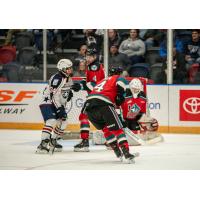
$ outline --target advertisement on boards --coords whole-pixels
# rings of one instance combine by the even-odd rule
[[[1,84],[0,91],[0,122],[8,122],[31,123],[43,123],[43,119],[38,105],[42,102],[42,93],[46,85],[45,83],[37,84],[33,84],[7,83],[5,84]],[[78,118],[82,107],[85,101],[87,92],[82,91],[80,92],[75,92],[73,97],[71,101],[67,103],[67,108],[66,110],[68,114],[68,124],[78,124],[79,122]]]
[[[180,114],[179,119],[180,117],[180,121],[200,121],[200,90],[180,90],[180,104],[179,106],[180,112],[179,112]]]
[[[7,83],[5,84],[1,84],[0,91],[0,122],[25,122],[32,123],[36,122],[37,123],[42,121],[42,117],[41,117],[39,108],[38,106],[41,101],[41,95],[45,86],[45,84],[29,84],[11,83]]]
[[[159,123],[159,126],[200,126],[200,91],[198,86],[182,86],[152,85],[148,85],[147,87],[148,105],[151,116],[157,119]],[[31,123],[43,123],[43,119],[40,111],[39,106],[42,100],[42,93],[46,85],[45,83],[30,83],[26,84],[18,83],[7,83],[5,84],[0,84],[0,122]],[[74,96],[71,101],[67,103],[68,121],[69,124],[79,124],[79,116],[82,107],[85,101],[87,93],[83,91],[79,92],[74,92]]]

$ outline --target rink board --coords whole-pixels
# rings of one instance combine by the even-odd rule
[[[186,133],[200,133],[200,85],[148,85],[147,88],[149,109],[152,116],[156,118],[159,122],[159,132],[173,132],[177,133],[181,132]],[[43,120],[38,106],[41,101],[42,92],[46,84],[42,83],[0,83],[0,129],[41,129],[43,125]],[[69,125],[67,130],[75,131],[79,131],[79,123],[78,118],[82,107],[86,97],[86,92],[82,91],[83,92],[74,93],[74,98],[67,104],[68,120]]]

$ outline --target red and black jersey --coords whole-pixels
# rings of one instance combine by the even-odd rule
[[[86,82],[94,82],[96,83],[100,81],[105,78],[105,75],[103,65],[96,62],[93,63],[89,65],[88,66],[86,72]]]
[[[113,75],[113,76],[106,78],[101,81],[95,86],[93,90],[89,95],[87,99],[98,99],[111,104],[115,104],[115,101],[118,91],[119,86],[124,91],[124,95],[125,93],[127,83],[126,79],[125,79],[119,75]]]
[[[86,90],[89,94],[93,89],[94,87],[97,83],[98,82],[105,78],[105,75],[103,65],[98,63],[99,62],[95,62],[87,66],[86,75],[86,83],[81,83],[85,86],[83,86],[84,90]]]
[[[146,95],[142,92],[140,92],[137,97],[137,98],[132,97],[134,96],[130,96],[126,97],[125,101],[122,103],[121,108],[123,113],[123,117],[125,120],[128,119],[137,119],[135,118],[139,115],[143,115],[141,114],[146,113]]]

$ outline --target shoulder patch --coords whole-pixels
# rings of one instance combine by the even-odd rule
[[[120,81],[127,85],[128,85],[128,81],[124,78],[122,77],[120,77],[116,80],[119,81]]]
[[[59,81],[59,79],[54,79],[52,83],[52,86],[57,86]]]
[[[92,71],[96,71],[98,67],[96,66],[98,65],[92,65],[91,68]]]

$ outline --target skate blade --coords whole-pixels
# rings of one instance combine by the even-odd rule
[[[49,152],[45,150],[43,150],[37,149],[35,153],[38,154],[48,154]]]
[[[79,149],[81,148],[74,148],[74,152],[89,152],[89,148],[87,147],[83,148]]]
[[[135,162],[134,158],[130,158],[132,159],[126,159],[124,160],[126,164],[135,164]]]
[[[62,152],[62,148],[55,148],[54,152]]]
[[[135,160],[133,159],[127,159],[127,163],[130,164],[135,164]]]

